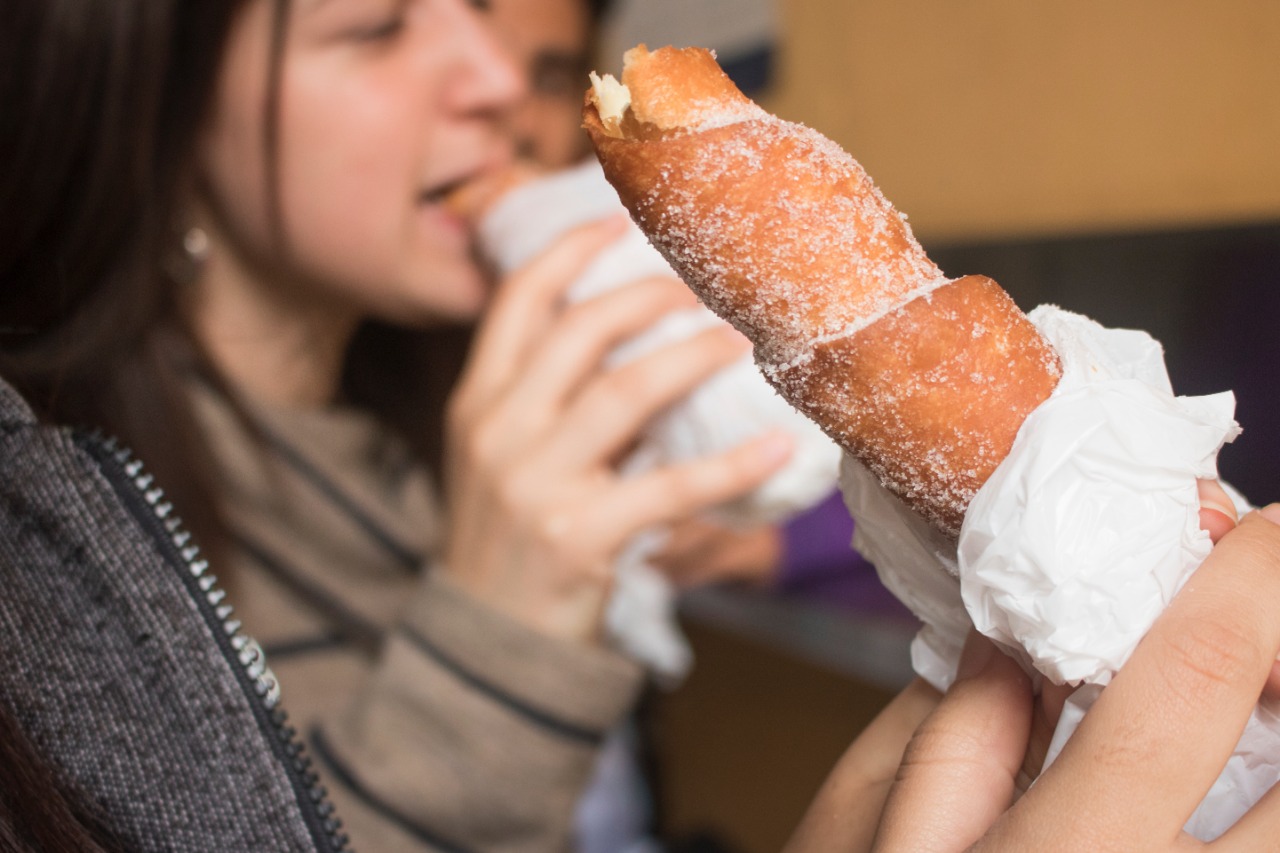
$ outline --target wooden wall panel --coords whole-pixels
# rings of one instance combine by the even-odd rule
[[[1245,223],[1280,219],[1280,4],[1273,0],[855,0],[781,0],[778,81],[765,104],[783,116],[810,124],[838,140],[865,165],[893,203],[908,213],[921,239],[944,242],[1054,234]]]

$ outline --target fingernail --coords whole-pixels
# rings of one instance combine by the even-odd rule
[[[1230,519],[1233,523],[1238,519],[1234,507],[1212,499],[1206,499],[1202,498],[1200,502],[1201,509],[1214,511],[1219,513]]]
[[[1280,524],[1280,503],[1273,503],[1258,510],[1258,514],[1265,518],[1273,523]]]
[[[779,462],[789,457],[793,451],[794,441],[789,433],[775,429],[763,435],[760,439],[757,454],[758,458],[767,463]]]
[[[970,634],[965,645],[959,663],[957,671],[957,681],[973,677],[981,673],[988,665],[997,651],[996,645],[975,631]]]

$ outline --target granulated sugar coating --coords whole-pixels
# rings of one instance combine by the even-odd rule
[[[739,93],[706,51],[665,49],[630,53],[623,79],[630,89],[632,114],[621,121],[618,135],[606,133],[589,97],[583,117],[608,179],[647,236],[706,304],[753,340],[757,364],[779,392],[873,471],[880,481],[943,531],[956,535],[970,499],[1006,454],[1025,416],[1051,393],[1060,374],[1057,356],[1002,289],[978,275],[950,282],[925,254],[906,224],[847,151],[812,129],[770,116]],[[682,90],[697,96],[682,101]]]
[[[760,360],[776,364],[789,363],[809,352],[817,341],[842,337],[945,281],[941,271],[927,258],[902,218],[890,206],[853,158],[817,132],[803,126],[768,117],[732,124],[718,124],[687,137],[663,140],[681,154],[667,161],[631,210],[659,249],[706,302],[761,345]]]

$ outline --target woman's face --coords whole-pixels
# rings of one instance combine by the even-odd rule
[[[468,228],[442,202],[452,188],[507,162],[511,152],[501,132],[502,115],[524,95],[524,79],[489,35],[478,3],[461,0],[292,0],[277,90],[277,172],[273,183],[264,141],[269,100],[274,4],[269,0],[249,0],[230,36],[211,117],[199,156],[200,194],[215,233],[215,260],[249,286],[263,284],[319,304],[332,304],[351,313],[406,324],[474,318],[487,295],[483,277],[471,258]],[[271,186],[278,194],[278,219],[272,211]]]

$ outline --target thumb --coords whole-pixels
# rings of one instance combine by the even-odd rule
[[[1032,718],[1033,700],[1030,680],[1016,662],[975,631],[967,641],[956,681],[937,708],[919,727],[907,748],[887,802],[876,842],[877,848],[892,850],[963,850],[974,844],[1012,803],[1016,779],[1026,750]]]

